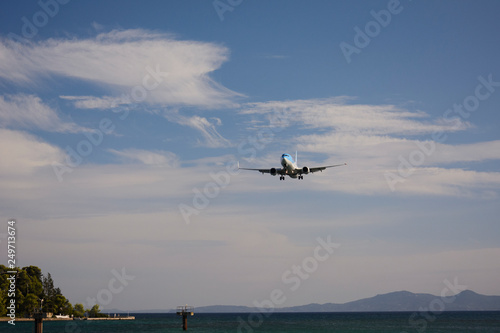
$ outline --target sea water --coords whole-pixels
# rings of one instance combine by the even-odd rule
[[[395,312],[361,313],[282,313],[264,314],[260,313],[214,314],[197,314],[188,318],[188,331],[204,333],[221,332],[241,332],[245,333],[256,332],[274,333],[279,332],[373,332],[387,333],[436,332],[444,333],[461,332],[500,332],[500,312],[445,312],[434,314],[427,312]],[[90,332],[94,333],[113,332],[182,332],[182,318],[173,314],[130,314],[135,316],[136,320],[110,321],[44,321],[43,333],[55,332],[68,333]],[[16,322],[15,326],[10,325],[6,322],[0,322],[0,332],[34,332],[34,322]]]

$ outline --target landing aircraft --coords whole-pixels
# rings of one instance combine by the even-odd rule
[[[325,170],[326,168],[342,166],[348,163],[327,166],[308,168],[310,167],[305,166],[301,168],[297,167],[297,152],[295,158],[295,162],[290,154],[283,153],[281,157],[281,162],[282,168],[259,169],[245,168],[240,168],[238,163],[238,168],[244,170],[253,170],[261,172],[263,174],[268,173],[274,176],[278,174],[280,175],[280,180],[285,180],[285,176],[287,175],[292,178],[303,179],[303,175],[316,172]]]

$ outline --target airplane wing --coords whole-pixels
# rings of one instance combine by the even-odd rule
[[[269,169],[262,169],[244,168],[240,168],[238,169],[247,170],[253,170],[261,172],[263,174],[267,173],[272,174],[277,174],[284,175],[285,173],[283,169],[281,168],[276,168],[278,169],[273,168]]]
[[[261,169],[247,168],[240,168],[239,165],[239,161],[238,163],[238,169],[247,170],[252,170],[261,172],[263,174],[268,173],[274,175],[278,174],[283,175],[285,174],[285,170],[282,168]]]
[[[343,164],[332,165],[328,166],[317,167],[309,168],[309,173],[312,173],[325,170],[327,168],[342,166],[347,165],[347,163],[343,163]],[[301,170],[300,168],[301,173],[304,173],[302,168]]]

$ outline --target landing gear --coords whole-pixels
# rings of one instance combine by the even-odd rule
[[[283,180],[285,180],[285,176],[280,176],[280,181]]]
[[[299,180],[303,179],[303,177],[304,176],[300,175],[298,177]]]

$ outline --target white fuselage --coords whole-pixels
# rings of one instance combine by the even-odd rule
[[[291,156],[287,154],[283,154],[281,161],[281,164],[286,171],[286,174],[290,176],[292,178],[296,178],[297,176],[297,171],[296,173],[297,167]]]

